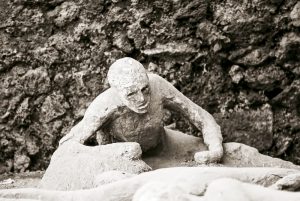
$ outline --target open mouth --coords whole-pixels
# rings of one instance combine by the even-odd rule
[[[148,107],[148,102],[145,102],[145,103],[138,106],[138,109],[141,110],[142,110]]]

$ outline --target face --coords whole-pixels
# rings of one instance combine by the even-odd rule
[[[122,87],[117,89],[119,94],[122,101],[128,108],[137,113],[145,113],[147,112],[150,101],[150,88],[148,78],[147,76],[147,79],[141,80],[138,81],[140,82],[136,82],[136,80],[130,85],[125,86],[127,87]]]
[[[146,113],[150,102],[150,92],[151,94],[149,83],[149,79],[146,71],[141,63],[131,58],[126,57],[118,60],[114,63],[111,66],[108,73],[108,79],[111,86],[116,89],[122,101],[128,108],[137,113]]]

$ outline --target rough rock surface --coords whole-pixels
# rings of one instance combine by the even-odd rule
[[[300,164],[300,111],[300,96],[299,92],[300,60],[299,4],[298,0],[254,1],[220,0],[200,1],[174,0],[134,1],[90,0],[84,1],[72,0],[68,1],[58,0],[47,1],[41,0],[20,0],[10,1],[0,0],[0,121],[0,172],[44,169],[48,165],[52,154],[57,147],[59,141],[82,116],[88,104],[106,87],[105,80],[107,69],[114,60],[126,56],[130,56],[140,61],[150,70],[163,76],[188,97],[214,115],[222,126],[225,140],[243,142],[269,154],[278,156]],[[176,121],[176,127],[190,133],[195,133],[185,121],[173,114],[165,120],[167,124]]]

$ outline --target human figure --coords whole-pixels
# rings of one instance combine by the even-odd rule
[[[164,110],[165,108],[178,113],[189,120],[193,124],[202,132],[204,141],[208,148],[208,151],[196,152],[194,156],[195,161],[199,163],[211,163],[218,162],[223,155],[222,138],[220,128],[211,115],[199,106],[194,103],[180,92],[168,82],[160,76],[147,72],[141,63],[131,58],[126,57],[118,60],[112,64],[108,72],[108,80],[111,87],[99,95],[89,106],[82,120],[72,128],[70,132],[60,140],[60,145],[69,140],[73,140],[83,144],[86,140],[96,132],[100,130],[99,144],[107,144],[107,138],[113,138],[114,141],[121,142],[136,142],[140,144],[143,152],[156,148],[160,144],[164,147],[163,140],[165,134],[172,135],[172,130],[164,128],[163,122]]]
[[[101,129],[100,143],[104,144],[106,136],[110,136],[119,141],[129,141],[139,143],[143,151],[147,151],[163,143],[165,134],[179,134],[177,132],[164,128],[162,124],[163,110],[165,108],[178,112],[191,121],[203,133],[204,141],[209,150],[195,154],[195,160],[200,163],[216,162],[223,156],[222,138],[220,129],[210,114],[195,104],[178,91],[169,83],[161,77],[146,72],[140,63],[130,58],[126,58],[116,61],[110,68],[108,78],[111,88],[99,95],[88,108],[84,117],[60,142],[64,148],[71,144],[83,143],[97,131]],[[258,191],[270,194],[277,193],[277,191],[249,185],[240,183],[234,180],[217,180],[225,177],[257,184],[269,185],[274,184],[272,188],[296,189],[299,185],[299,170],[275,168],[237,168],[215,167],[178,167],[176,168],[165,168],[139,174],[140,175],[126,177],[111,183],[101,185],[95,188],[72,191],[64,191],[37,189],[12,189],[0,190],[0,199],[9,201],[26,199],[52,201],[62,200],[66,201],[101,200],[131,200],[140,188],[150,182],[163,181],[167,186],[180,184],[185,200],[211,200],[209,196],[214,200],[219,200],[215,196],[220,193],[229,196],[221,200],[232,199],[231,194],[237,192],[245,201],[249,198],[243,195],[251,195],[252,200],[262,200]],[[288,193],[279,193],[276,198],[283,199],[283,197],[293,195]],[[104,172],[105,175],[97,175],[101,182],[110,172]],[[290,201],[298,200],[299,196],[297,195],[285,200]],[[141,201],[139,195],[146,195],[142,192],[135,196],[136,200]],[[68,144],[65,141],[73,141],[77,142]],[[164,190],[164,185],[159,190]],[[149,190],[146,186],[144,189]]]
[[[113,200],[117,201],[126,200],[143,201],[148,200],[167,201],[171,200],[204,201],[267,201],[276,200],[295,201],[300,199],[299,193],[295,193],[285,192],[259,186],[252,184],[259,184],[267,187],[275,182],[283,184],[285,179],[293,175],[299,174],[299,170],[276,168],[240,168],[218,167],[177,167],[175,168],[165,168],[143,173],[111,183],[99,186],[96,188],[72,191],[58,191],[35,188],[13,189],[6,189],[0,190],[0,200],[11,199],[6,201],[21,201],[25,199],[48,201],[104,201]],[[175,199],[179,197],[183,199]],[[291,183],[286,185],[292,185]]]
[[[176,183],[171,184],[164,182],[160,182],[156,181],[147,183],[137,190],[133,197],[132,201],[147,201],[151,200],[160,201],[183,201],[181,200],[190,201],[271,201],[275,200],[296,201],[300,200],[300,193],[281,191],[276,190],[253,184],[247,183],[242,182],[238,180],[230,178],[220,178],[222,179],[217,179],[210,182],[203,196],[199,196],[191,194],[186,190],[180,184]],[[290,176],[286,176],[285,178]]]

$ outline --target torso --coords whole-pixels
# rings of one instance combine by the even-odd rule
[[[160,143],[162,135],[164,134],[163,118],[164,112],[162,106],[161,98],[160,97],[156,90],[155,83],[151,82],[150,78],[151,99],[148,111],[144,114],[139,114],[132,111],[125,106],[121,107],[111,120],[106,125],[102,130],[109,135],[114,137],[117,141],[134,142],[139,143],[143,151],[146,151],[152,148],[154,148]]]

